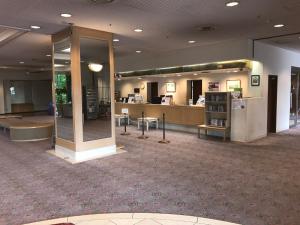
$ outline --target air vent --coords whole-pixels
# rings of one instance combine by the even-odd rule
[[[198,30],[205,32],[210,32],[215,30],[215,27],[213,26],[201,26],[203,27],[199,27]]]
[[[93,3],[96,4],[108,4],[113,2],[115,0],[88,0],[88,1]]]

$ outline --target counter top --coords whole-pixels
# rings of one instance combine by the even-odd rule
[[[157,104],[145,103],[128,103],[116,102],[116,104],[131,105],[140,105],[155,106],[170,107],[194,107],[205,108],[205,106],[195,105],[170,105]]]

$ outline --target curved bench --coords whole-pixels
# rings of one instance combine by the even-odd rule
[[[5,133],[8,129],[10,133],[10,139],[13,141],[36,141],[45,140],[51,138],[53,131],[53,123],[42,123],[32,122],[24,120],[21,118],[15,118],[9,117],[7,118],[0,118],[0,125],[4,130]]]

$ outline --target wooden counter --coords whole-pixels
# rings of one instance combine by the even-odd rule
[[[136,119],[141,117],[143,110],[146,117],[155,117],[161,120],[163,113],[165,113],[166,119],[166,123],[172,124],[192,126],[204,124],[205,108],[200,106],[196,106],[174,105],[171,106],[167,105],[145,104],[137,104],[119,103],[115,103],[115,114],[121,114],[121,108],[128,108],[129,112],[130,119]]]

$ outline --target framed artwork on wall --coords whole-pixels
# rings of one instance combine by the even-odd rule
[[[167,82],[166,85],[166,92],[176,92],[176,83],[174,82]]]
[[[220,83],[218,82],[209,82],[208,85],[208,91],[216,91],[216,92],[220,91]]]
[[[251,75],[251,86],[260,86],[260,75]]]
[[[236,89],[238,88],[239,90],[241,87],[241,80],[227,80],[226,83],[227,90],[228,92],[232,92]]]

